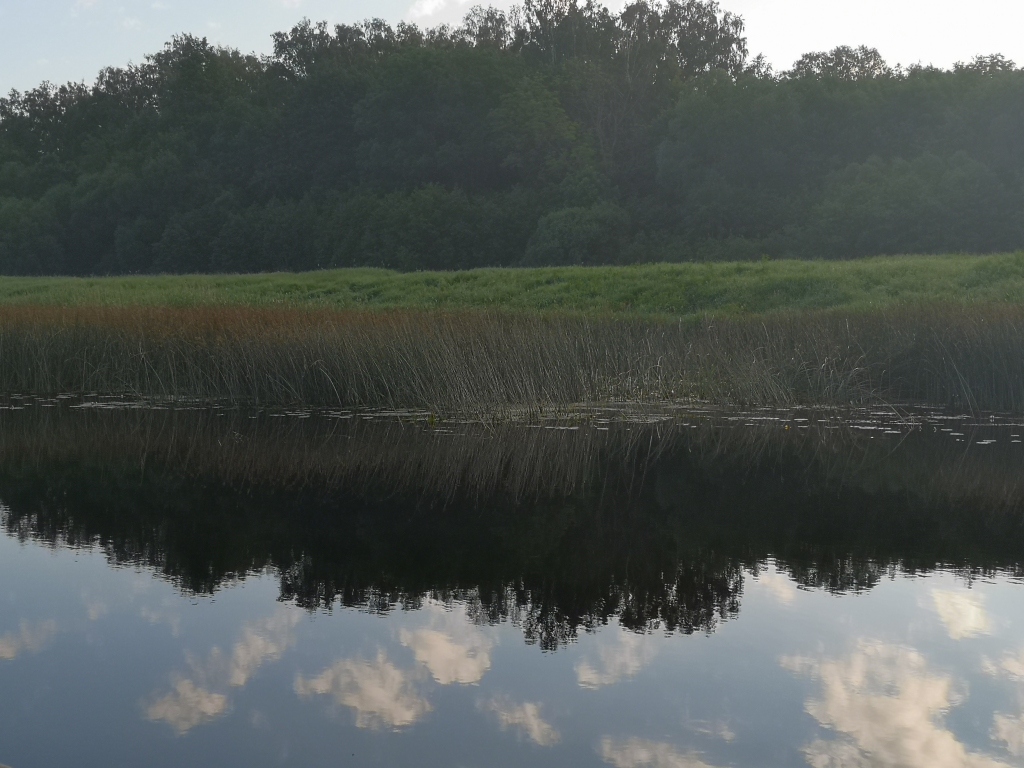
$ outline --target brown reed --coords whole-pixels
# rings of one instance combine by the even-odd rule
[[[0,392],[32,394],[95,393],[147,398],[319,406],[421,408],[443,413],[470,413],[508,416],[595,402],[643,403],[688,398],[724,403],[779,405],[910,401],[1017,412],[1024,408],[1024,308],[1010,305],[901,308],[857,313],[832,311],[722,321],[709,317],[698,323],[477,311],[346,311],[228,307],[0,307]]]

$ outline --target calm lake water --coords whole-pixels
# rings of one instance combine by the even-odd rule
[[[425,414],[294,413],[219,409],[167,409],[70,399],[6,401],[0,419],[0,763],[11,766],[596,766],[674,768],[714,766],[1024,766],[1024,427],[1012,419],[910,409],[840,413],[666,409],[630,418],[602,409],[529,425],[436,422]]]

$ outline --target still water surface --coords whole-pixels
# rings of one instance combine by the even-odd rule
[[[0,417],[0,762],[12,766],[516,766],[529,765],[700,768],[704,766],[1018,766],[1024,764],[1024,550],[1021,428],[1011,420],[923,412],[838,414],[667,412],[627,420],[605,411],[528,426],[432,425],[419,414],[279,414],[236,411],[134,409],[70,401],[13,401]]]

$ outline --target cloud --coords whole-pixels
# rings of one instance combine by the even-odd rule
[[[635,738],[624,741],[617,741],[605,736],[601,742],[599,752],[604,761],[618,768],[712,768],[695,753],[681,754],[670,744]]]
[[[560,741],[560,733],[542,718],[540,711],[542,704],[530,702],[516,704],[505,699],[497,698],[483,704],[482,708],[495,714],[502,730],[514,728],[538,745],[543,746],[550,746]]]
[[[622,631],[618,634],[617,642],[600,648],[596,662],[585,659],[578,664],[575,669],[578,683],[581,687],[595,689],[618,682],[634,675],[651,661],[655,655],[654,648],[646,637]]]
[[[192,728],[202,723],[212,720],[226,711],[229,702],[225,695],[212,692],[196,685],[192,680],[177,677],[172,692],[156,700],[146,708],[146,716],[153,721],[163,720],[173,727],[179,735],[183,735]]]
[[[935,589],[931,592],[934,606],[950,637],[955,640],[972,637],[989,633],[991,626],[989,618],[982,604],[981,598],[963,591],[955,591]]]
[[[187,676],[178,674],[172,676],[174,690],[145,707],[146,715],[150,720],[164,720],[181,735],[196,726],[211,720],[227,711],[230,703],[224,691],[231,687],[243,687],[260,667],[268,662],[278,660],[295,641],[294,628],[302,617],[298,610],[281,608],[271,616],[243,626],[240,637],[227,656],[218,647],[214,647],[205,662],[190,661],[191,674]]]
[[[788,657],[781,660],[783,668],[821,680],[822,698],[806,701],[805,709],[823,726],[841,734],[834,740],[816,740],[803,748],[807,762],[816,768],[844,767],[851,768],[1008,768],[1006,764],[986,755],[970,752],[941,723],[942,716],[958,703],[950,677],[931,673],[923,656],[915,650],[876,642],[861,641],[848,657],[831,660],[815,660],[804,657]]]
[[[425,664],[437,682],[443,685],[455,683],[468,684],[478,683],[490,666],[491,640],[479,630],[463,623],[459,632],[463,636],[455,637],[452,633],[431,629],[421,629],[410,632],[404,628],[400,634],[401,643],[412,649],[418,662]]]
[[[0,660],[13,660],[23,653],[37,653],[57,632],[56,622],[50,620],[34,623],[22,621],[18,631],[6,633],[0,637]]]
[[[413,19],[429,17],[444,9],[448,4],[448,0],[418,0],[409,8],[408,15]]]
[[[396,729],[413,724],[432,709],[429,702],[419,696],[404,672],[388,661],[384,652],[380,651],[374,661],[367,662],[353,659],[341,659],[310,680],[298,675],[293,686],[300,696],[331,695],[337,703],[355,709],[357,728],[388,728]]]
[[[408,17],[414,20],[430,19],[438,15],[452,7],[459,8],[470,5],[471,0],[416,0],[407,12]]]

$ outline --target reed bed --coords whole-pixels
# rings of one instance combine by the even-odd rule
[[[824,405],[906,401],[1005,411],[1024,411],[1024,307],[1003,304],[976,307],[942,306],[891,309],[857,313],[829,311],[728,320],[705,319],[691,323],[633,319],[479,311],[265,309],[241,307],[0,307],[0,392],[42,395],[92,393],[146,398],[335,407],[420,408],[442,414],[472,414],[508,417],[601,402],[633,404],[692,399],[724,403],[776,405],[813,404]]]

